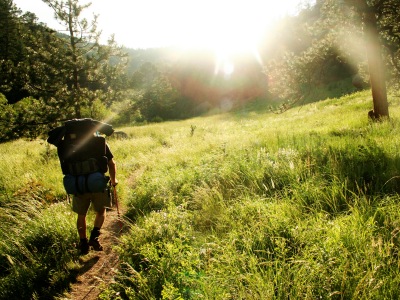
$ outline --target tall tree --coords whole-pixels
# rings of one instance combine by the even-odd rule
[[[0,0],[0,58],[3,60],[11,60],[15,61],[21,58],[21,52],[23,51],[23,47],[21,38],[17,38],[20,36],[20,25],[18,17],[20,12],[14,5],[12,0]]]
[[[125,63],[125,59],[126,55],[122,52],[122,48],[117,46],[113,36],[108,41],[108,45],[101,45],[100,42],[101,31],[97,31],[97,15],[93,15],[93,19],[90,23],[87,19],[81,17],[82,11],[89,7],[91,3],[80,5],[78,0],[68,0],[64,1],[52,0],[42,0],[54,10],[55,16],[59,23],[65,27],[68,38],[64,40],[67,51],[64,64],[66,76],[64,78],[67,87],[64,94],[63,100],[74,108],[74,116],[78,118],[82,116],[81,111],[82,107],[89,107],[97,99],[101,96],[104,98],[115,96],[115,91],[111,88],[112,82],[121,73]]]
[[[12,0],[0,0],[0,92],[4,94],[9,102],[14,103],[29,95],[26,89],[26,82],[20,71],[20,64],[24,61],[26,52],[23,39],[24,33],[24,27],[20,20],[21,11],[17,9]]]
[[[386,84],[388,73],[386,66],[387,61],[383,51],[386,44],[392,59],[392,64],[395,68],[400,57],[398,15],[400,4],[398,0],[317,0],[314,6],[300,12],[299,16],[294,19],[300,22],[303,15],[309,19],[298,23],[297,28],[308,27],[312,41],[307,50],[300,52],[294,52],[294,57],[289,59],[283,59],[287,66],[284,70],[284,77],[294,78],[294,82],[300,82],[299,87],[309,86],[316,83],[312,75],[319,74],[316,70],[323,70],[323,66],[333,58],[337,58],[335,64],[328,64],[330,72],[335,69],[341,70],[339,74],[350,76],[359,63],[367,64],[373,100],[373,109],[368,115],[376,120],[389,117]],[[288,80],[281,80],[282,85],[287,84],[289,90],[293,90],[292,86]],[[297,94],[304,96],[302,87]],[[298,34],[299,39],[304,39],[305,35]],[[365,45],[363,50],[358,46]],[[357,45],[354,41],[362,41]],[[311,81],[304,82],[307,77]],[[317,80],[324,77],[318,76]],[[277,81],[276,77],[271,79]]]
[[[373,111],[370,112],[369,116],[378,120],[384,117],[389,117],[389,113],[387,97],[385,70],[385,66],[382,57],[382,44],[379,36],[378,17],[379,9],[383,6],[385,2],[393,2],[386,0],[373,1],[361,0],[345,0],[346,3],[356,8],[361,15],[363,24],[369,70],[370,81],[373,101]]]

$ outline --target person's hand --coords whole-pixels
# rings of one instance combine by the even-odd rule
[[[114,180],[116,181],[112,182],[112,186],[115,187],[117,184],[118,186],[118,180]]]

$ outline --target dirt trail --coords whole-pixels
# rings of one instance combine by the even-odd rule
[[[117,211],[115,208],[107,211],[106,219],[101,230],[100,242],[104,249],[103,251],[99,252],[91,250],[91,252],[81,258],[81,262],[82,266],[78,273],[80,274],[77,278],[77,282],[72,285],[67,299],[76,300],[97,300],[99,295],[112,280],[119,266],[119,259],[117,253],[113,252],[113,247],[118,243],[118,239],[121,234],[121,224],[118,218]]]

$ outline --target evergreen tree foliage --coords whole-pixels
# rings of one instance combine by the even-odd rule
[[[161,71],[153,63],[145,63],[135,72],[131,78],[131,86],[142,91],[141,96],[136,98],[133,108],[134,111],[139,110],[143,119],[151,121],[159,121],[173,119],[178,119],[189,116],[190,114],[188,110],[189,108],[186,102],[186,98],[182,97],[181,93],[174,87],[166,73]]]
[[[82,117],[81,111],[82,107],[91,107],[96,99],[101,99],[105,101],[115,98],[116,94],[113,84],[124,69],[126,55],[122,52],[122,48],[117,46],[116,42],[113,36],[108,40],[108,45],[101,45],[99,41],[102,32],[97,29],[97,15],[93,15],[93,20],[89,22],[87,19],[81,17],[82,11],[90,6],[90,4],[80,5],[78,0],[57,1],[55,0],[42,0],[46,3],[54,10],[56,19],[64,26],[68,36],[64,41],[66,52],[63,63],[65,68],[62,70],[65,74],[63,81],[65,85],[61,102],[66,103],[74,110],[74,117],[78,118]]]
[[[12,0],[0,0],[0,92],[4,94],[12,104],[29,95],[26,86],[26,79],[21,69],[21,65],[25,59],[26,53],[23,37],[26,33],[25,29],[20,20],[21,11],[17,9]]]
[[[88,117],[104,115],[104,110],[115,101],[119,101],[126,84],[123,74],[126,63],[126,55],[111,36],[106,46],[99,43],[101,32],[97,30],[97,15],[91,22],[81,17],[81,12],[91,4],[80,5],[78,0],[64,1],[43,1],[54,9],[56,19],[66,28],[65,33],[58,33],[39,22],[36,16],[28,11],[23,16],[11,0],[0,0],[0,91],[8,101],[1,106],[7,106],[6,112],[11,110],[14,117],[9,118],[8,128],[12,129],[13,134],[4,136],[1,140],[5,140],[21,137],[33,137],[41,134],[46,128],[42,124],[56,125],[57,121],[72,118]],[[21,98],[34,97],[21,102]],[[27,116],[21,118],[25,111]],[[99,113],[100,106],[103,113]]]

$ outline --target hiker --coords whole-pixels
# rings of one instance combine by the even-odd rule
[[[77,215],[77,228],[80,240],[79,247],[81,255],[87,254],[91,248],[96,251],[102,251],[103,248],[99,242],[100,230],[106,218],[106,207],[111,207],[111,198],[107,186],[109,181],[114,188],[118,182],[116,178],[116,164],[108,145],[105,141],[105,137],[97,136],[99,132],[110,136],[114,131],[111,125],[87,118],[85,119],[75,119],[65,122],[64,126],[58,127],[49,132],[48,142],[56,145],[61,166],[64,176],[63,183],[67,193],[73,195],[72,202],[72,209]],[[91,204],[96,214],[89,240],[87,238],[86,216]],[[109,176],[105,176],[108,170]]]

